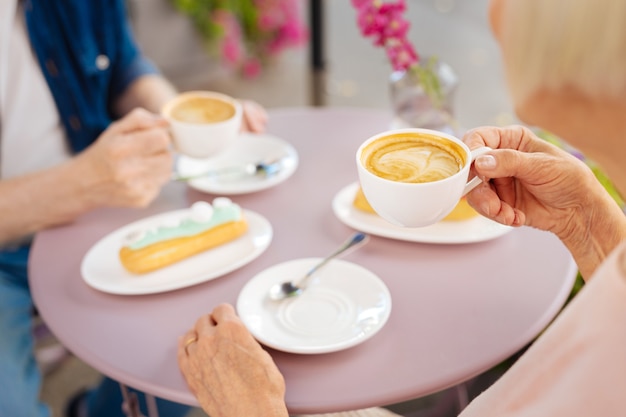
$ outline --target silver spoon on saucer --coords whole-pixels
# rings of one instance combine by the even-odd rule
[[[236,166],[214,169],[190,175],[181,175],[177,173],[172,174],[171,180],[176,181],[181,181],[185,182],[199,178],[218,178],[223,177],[233,179],[237,179],[241,177],[264,176],[270,177],[278,173],[283,168],[283,161],[281,157],[267,161],[260,161],[252,164],[252,162]]]
[[[269,298],[273,300],[278,301],[301,294],[306,288],[308,282],[311,276],[332,259],[343,253],[349,249],[365,243],[369,240],[369,235],[359,232],[353,235],[347,240],[336,250],[314,266],[301,278],[295,281],[286,281],[282,283],[278,283],[272,286],[269,291]]]

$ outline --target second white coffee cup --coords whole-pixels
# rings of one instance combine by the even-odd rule
[[[216,155],[234,143],[239,136],[242,124],[243,109],[239,101],[227,95],[209,91],[190,91],[179,95],[164,106],[161,114],[170,122],[170,128],[175,149],[182,154],[194,158],[208,158]]]

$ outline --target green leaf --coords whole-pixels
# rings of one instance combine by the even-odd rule
[[[410,67],[410,70],[414,72],[427,95],[435,107],[441,108],[444,102],[444,96],[439,78],[436,71],[436,67],[438,63],[438,58],[433,56],[428,59],[426,63],[419,63]]]

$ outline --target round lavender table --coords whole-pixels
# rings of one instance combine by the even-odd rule
[[[102,373],[149,394],[191,405],[198,405],[179,372],[176,361],[177,339],[201,316],[223,301],[235,304],[241,287],[255,274],[271,266],[292,259],[325,256],[352,232],[335,217],[330,203],[337,192],[357,178],[354,155],[359,144],[369,136],[388,128],[392,116],[380,110],[331,108],[298,108],[271,110],[268,132],[292,143],[299,153],[300,165],[291,178],[276,187],[256,193],[231,197],[237,203],[266,217],[275,229],[271,245],[260,257],[240,269],[209,282],[170,292],[139,296],[111,295],[91,288],[81,279],[80,266],[84,254],[101,238],[121,226],[148,215],[186,207],[195,201],[215,198],[178,183],[169,184],[156,202],[146,209],[101,209],[86,215],[71,224],[41,232],[36,236],[30,260],[30,282],[37,308],[56,336],[76,355]],[[386,282],[394,303],[389,321],[377,335],[358,346],[338,352],[316,355],[299,355],[270,350],[287,383],[286,402],[291,413],[322,413],[395,403],[430,394],[462,382],[494,366],[529,343],[558,313],[571,289],[577,269],[563,245],[553,235],[523,227],[489,242],[455,245],[442,245],[406,242],[373,236],[369,244],[345,259],[368,268]]]

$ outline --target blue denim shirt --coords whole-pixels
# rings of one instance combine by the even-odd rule
[[[113,103],[135,79],[144,74],[157,73],[155,66],[141,54],[133,38],[126,14],[124,0],[24,0],[23,4],[30,41],[57,106],[70,146],[74,152],[79,152],[89,146],[116,117],[112,110]],[[30,247],[28,243],[22,248],[0,248],[0,252],[12,255]],[[25,256],[21,268],[26,270]]]
[[[115,101],[136,78],[145,74],[158,72],[153,64],[141,54],[133,38],[126,13],[124,0],[24,0],[24,8],[30,41],[55,101],[71,147],[77,153],[90,145],[115,118],[112,108]]]

